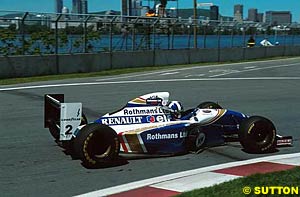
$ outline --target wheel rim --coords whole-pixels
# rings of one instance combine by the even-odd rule
[[[99,133],[91,133],[94,135],[89,136],[87,139],[87,145],[86,150],[90,157],[93,158],[102,159],[108,157],[109,153],[111,152],[112,146],[109,140],[102,140],[105,139],[102,133],[98,132]]]
[[[195,142],[195,146],[198,148],[199,148],[204,144],[205,140],[205,134],[201,132],[200,132],[197,137]]]
[[[251,130],[252,136],[252,138],[259,144],[263,144],[267,142],[265,141],[268,141],[271,136],[272,135],[270,135],[273,130],[269,124],[265,124],[264,122],[258,122],[253,124],[254,125]]]

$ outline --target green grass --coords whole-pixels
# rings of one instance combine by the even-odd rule
[[[178,195],[178,197],[220,197],[234,197],[247,196],[243,192],[243,188],[247,186],[251,188],[251,192],[248,196],[290,196],[300,196],[300,167],[296,167],[290,170],[264,174],[256,174],[246,177],[235,179],[231,181],[210,187],[195,190]],[[271,186],[294,187],[298,187],[298,195],[282,195],[284,194],[279,195],[277,189],[274,190],[274,195],[269,195],[271,194],[265,195],[259,194],[261,195],[254,194],[254,187],[260,187],[259,190],[262,191],[262,187],[266,186],[271,187]],[[270,192],[270,187],[269,190]]]
[[[274,57],[276,58],[258,59],[249,60],[241,61],[219,62],[202,63],[183,65],[160,66],[145,67],[135,68],[129,68],[119,69],[107,70],[98,72],[86,73],[62,74],[58,75],[50,75],[31,77],[14,78],[4,79],[0,79],[0,85],[8,85],[24,83],[37,82],[44,81],[61,80],[65,79],[84,78],[92,77],[111,76],[123,74],[134,73],[149,71],[161,70],[166,69],[170,69],[181,68],[186,67],[201,66],[216,64],[232,63],[243,62],[247,62],[263,60],[270,60],[288,58],[290,57]]]

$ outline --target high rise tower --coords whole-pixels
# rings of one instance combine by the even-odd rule
[[[72,0],[72,13],[75,14],[81,14],[81,1],[79,0]]]
[[[258,13],[256,8],[252,8],[248,10],[248,21],[258,22],[256,21],[258,21],[257,16]]]
[[[219,20],[219,7],[215,5],[211,6],[210,7],[210,20]]]
[[[63,5],[63,0],[55,0],[55,12],[58,13],[62,13]]]
[[[81,9],[81,14],[88,14],[88,1],[86,0],[81,0],[81,7],[80,5]]]
[[[128,14],[127,7],[128,9],[127,0],[122,0],[121,3],[121,15],[127,16],[126,15]]]
[[[243,20],[243,5],[239,4],[235,5],[234,6],[234,20],[240,22],[244,21]]]

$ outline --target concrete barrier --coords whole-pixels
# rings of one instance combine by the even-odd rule
[[[127,51],[108,53],[109,52],[93,54],[72,54],[50,55],[15,56],[0,57],[0,79],[20,77],[25,77],[46,75],[88,72],[94,72],[111,69],[121,68],[136,67],[155,66],[181,64],[208,62],[229,61],[233,61],[280,56],[300,56],[300,46],[272,46],[270,47],[236,48],[204,49],[188,49],[166,50],[144,51]]]
[[[299,55],[300,51],[300,46],[286,46],[285,49],[285,54],[283,55],[288,56],[295,56]]]
[[[71,54],[59,55],[58,58],[58,73],[62,74],[75,73],[90,72],[94,72],[111,69],[111,62],[110,53],[101,53],[97,54]]]
[[[217,62],[218,60],[218,56],[219,52],[218,49],[190,49],[190,63],[194,63],[209,62]]]
[[[244,59],[244,48],[221,48],[220,50],[219,61],[223,62],[224,61],[236,61]]]
[[[284,56],[285,52],[285,46],[272,46],[270,47],[266,47],[266,56],[269,57]]]
[[[111,53],[111,61],[112,63],[111,68],[115,69],[117,68],[121,68],[140,67],[153,66],[154,64],[154,52],[152,51],[133,51],[125,52],[127,51],[123,51],[121,52],[115,52]]]
[[[44,55],[42,56],[14,56],[0,57],[0,79],[8,78],[25,77],[56,74],[56,60],[54,55]]]
[[[246,60],[249,59],[249,60],[251,59],[255,59],[267,57],[266,54],[266,47],[252,47],[248,48],[244,48],[244,58],[242,59]]]
[[[190,62],[190,50],[186,49],[182,49],[178,50],[155,50],[154,57],[155,62],[154,63],[155,66],[169,65],[180,64],[189,64]]]

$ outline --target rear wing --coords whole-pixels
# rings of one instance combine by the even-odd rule
[[[71,140],[71,139],[81,122],[82,112],[82,103],[64,103],[64,95],[62,94],[46,94],[44,97],[44,126],[45,128],[54,129],[56,133],[60,136],[57,138],[61,141],[67,140]]]

